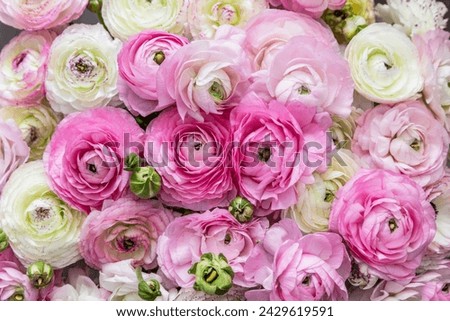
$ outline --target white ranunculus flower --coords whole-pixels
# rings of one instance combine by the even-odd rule
[[[63,268],[81,259],[78,245],[82,224],[86,215],[72,209],[62,201],[50,190],[42,161],[35,161],[23,165],[16,170],[10,178],[3,190],[0,202],[0,224],[8,237],[11,248],[22,263],[26,266],[40,260],[44,261],[56,269]]]
[[[378,4],[375,8],[376,15],[381,18],[384,22],[392,24],[401,29],[408,35],[425,33],[430,30],[438,29],[439,28],[443,29],[446,27],[447,21],[444,17],[447,11],[446,5],[442,2],[434,0],[387,0],[387,4]]]
[[[325,173],[321,174],[314,174],[315,182],[314,184],[299,186],[299,198],[297,204],[284,211],[283,215],[296,221],[300,229],[306,233],[320,232],[327,231],[332,202],[338,190],[349,181],[354,174],[361,168],[356,160],[356,156],[348,150],[340,150],[333,158],[330,165]]]
[[[104,264],[100,273],[100,287],[112,293],[109,298],[110,301],[142,301],[138,293],[138,289],[139,281],[136,273],[136,269],[132,266],[132,260],[124,260],[117,262]],[[162,278],[158,275],[153,273],[142,273],[143,280],[148,281],[153,279],[157,281],[161,284],[160,290],[161,296],[157,297],[154,301],[171,301],[177,293],[176,289],[166,290],[161,283],[163,282]]]
[[[183,34],[184,28],[185,17],[187,0],[129,0],[125,1],[121,0],[103,0],[101,14],[108,29],[113,36],[124,41],[131,36],[139,33],[145,30],[161,30],[173,33]]]
[[[237,27],[245,27],[248,20],[262,11],[268,8],[268,4],[266,0],[198,0],[196,1],[190,1],[188,7],[188,16],[187,14],[189,29],[194,39],[209,39],[213,38],[217,29],[222,25],[231,25]]]
[[[435,237],[433,241],[430,245],[430,249],[437,255],[441,254],[449,256],[450,252],[450,189],[448,189],[449,184],[447,182],[447,187],[442,194],[433,200],[432,203],[434,206],[437,214],[436,217],[436,221],[437,229]]]
[[[91,108],[102,106],[119,104],[117,87],[118,71],[117,56],[121,46],[121,41],[111,39],[107,31],[99,24],[95,25],[76,24],[67,28],[52,44],[46,82],[47,97],[53,110],[66,114]]]
[[[424,80],[420,68],[418,51],[410,39],[402,32],[388,24],[384,23],[375,23],[365,28],[352,39],[345,52],[346,57],[349,63],[356,90],[366,98],[372,101],[380,103],[392,104],[410,99],[414,99],[423,88]]]
[[[30,148],[30,153],[29,160],[31,161],[41,159],[44,151],[53,134],[54,131],[61,117],[55,113],[51,108],[43,104],[39,104],[34,106],[24,107],[5,107],[0,109],[0,119],[6,120],[11,119],[15,122],[20,129],[24,140]]]

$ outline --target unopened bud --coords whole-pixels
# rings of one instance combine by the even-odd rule
[[[53,278],[54,274],[53,268],[48,264],[42,261],[38,261],[30,265],[27,269],[27,275],[34,287],[39,289],[45,287],[50,284]]]
[[[130,190],[141,199],[149,199],[155,197],[159,193],[161,186],[161,178],[154,168],[148,166],[146,167],[140,167],[134,170],[131,176],[130,181]]]
[[[253,216],[254,211],[254,207],[247,199],[238,196],[231,202],[229,207],[228,210],[240,223],[245,223],[251,221]]]
[[[8,238],[5,232],[0,228],[0,252],[1,252],[7,248],[9,244]]]

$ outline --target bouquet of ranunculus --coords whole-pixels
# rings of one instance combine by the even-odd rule
[[[382,5],[370,0],[168,0],[164,1],[66,0],[25,1],[0,0],[0,21],[22,30],[0,52],[0,300],[144,300],[148,301],[219,300],[450,300],[450,42],[445,19],[446,5],[436,0],[389,0]],[[97,14],[100,23],[94,25],[73,23],[87,9]]]

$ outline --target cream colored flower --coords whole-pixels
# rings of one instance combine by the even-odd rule
[[[344,148],[350,150],[351,148],[351,142],[357,125],[356,120],[363,114],[363,110],[353,107],[351,115],[347,119],[336,115],[332,116],[333,123],[330,129],[332,137],[334,144],[340,148]]]
[[[63,268],[81,259],[78,246],[81,228],[85,215],[72,209],[57,197],[49,188],[42,161],[35,161],[23,165],[15,171],[3,189],[0,205],[0,224],[9,239],[10,245],[18,258],[25,266],[40,260],[44,261],[56,269]]]

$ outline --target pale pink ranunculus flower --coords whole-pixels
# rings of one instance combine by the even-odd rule
[[[256,80],[265,84],[270,96],[284,104],[298,102],[310,107],[316,107],[319,112],[325,112],[347,118],[352,110],[354,86],[347,61],[337,52],[331,48],[329,44],[323,42],[312,35],[295,37],[289,40],[274,56],[268,67],[267,72],[261,72],[255,76]]]
[[[49,29],[66,24],[80,17],[84,11],[89,1],[87,0],[45,0],[39,1],[17,0],[0,0],[0,21],[17,29],[36,30]]]
[[[105,200],[117,200],[127,192],[129,183],[130,172],[124,170],[125,160],[129,153],[139,153],[143,149],[141,140],[144,133],[130,114],[124,110],[111,107],[101,107],[69,115],[59,124],[44,154],[44,164],[51,188],[60,198],[73,207],[88,214],[93,209],[100,210]]]
[[[257,70],[266,69],[278,51],[292,38],[296,36],[314,35],[315,39],[326,44],[337,52],[338,50],[338,44],[332,33],[328,27],[306,15],[282,10],[268,9],[250,20],[245,29],[247,35],[244,48],[248,53],[253,63],[253,67]]]
[[[422,188],[407,176],[389,171],[377,169],[361,170],[345,185],[338,192],[335,199],[330,216],[330,230],[339,233],[345,241],[351,254],[357,262],[366,264],[369,268],[368,272],[382,279],[408,282],[414,277],[415,271],[419,266],[427,248],[433,239],[436,233],[435,213],[431,205],[426,199],[426,195]]]
[[[310,184],[314,182],[313,173],[317,170],[326,170],[326,131],[332,123],[327,113],[317,114],[315,108],[309,108],[299,104],[291,104],[287,107],[274,99],[267,104],[255,95],[249,95],[240,105],[231,112],[231,130],[233,134],[233,141],[239,145],[232,150],[234,174],[239,193],[259,208],[271,211],[285,209],[295,204],[298,199],[296,186],[299,182]]]
[[[450,110],[448,107],[450,104],[450,88],[448,85],[450,81],[450,42],[449,37],[450,33],[440,29],[436,29],[421,35],[415,34],[412,39],[418,50],[419,54],[422,71],[425,80],[423,93],[426,102],[439,121],[444,124],[448,132],[450,132]]]
[[[175,104],[183,120],[188,116],[203,122],[204,114],[221,114],[225,111],[236,106],[244,95],[249,85],[249,80],[251,73],[250,62],[246,53],[240,45],[232,41],[224,40],[203,40],[194,42],[182,47],[169,58],[160,68],[157,81],[161,84],[157,89],[160,109]]]
[[[435,119],[433,115],[421,101],[408,101],[393,106],[381,105],[367,111],[356,121],[358,125],[352,141],[352,151],[372,168],[379,168],[389,170],[407,175],[425,189],[431,188],[444,176],[446,159],[449,148],[449,136],[440,122]]]
[[[0,261],[0,301],[14,300],[23,301],[21,300],[32,301],[37,300],[39,292],[34,288],[29,279],[27,275],[22,271],[22,267],[15,263],[10,261]],[[18,298],[14,298],[15,295]]]
[[[326,9],[337,10],[343,8],[347,0],[269,0],[270,4],[277,7],[281,6],[288,10],[306,14],[316,19],[320,18],[323,13]]]
[[[17,168],[28,160],[30,150],[27,144],[22,137],[22,133],[13,120],[9,120],[5,121],[0,121],[0,195],[3,188],[10,176]]]
[[[218,208],[201,214],[193,214],[177,218],[169,225],[164,233],[158,240],[158,263],[163,273],[171,280],[182,287],[192,287],[195,281],[195,275],[187,274],[192,265],[200,260],[201,255],[206,253],[223,254],[227,259],[230,266],[234,272],[233,283],[240,286],[250,287],[256,284],[245,280],[245,274],[244,265],[256,244],[262,240],[269,225],[267,218],[255,219],[248,223],[241,224],[225,209]]]
[[[45,87],[44,85],[50,49],[52,43],[57,34],[55,32],[47,30],[41,30],[43,31],[31,32],[24,31],[10,41],[2,50],[0,54],[0,103],[3,105],[31,105],[39,103],[45,96]]]
[[[158,106],[158,100],[157,89],[158,85],[157,78],[157,73],[162,63],[181,47],[187,44],[188,40],[183,37],[172,34],[162,31],[148,30],[140,33],[130,38],[123,46],[118,56],[119,73],[118,88],[120,98],[134,115],[148,116],[150,114],[161,110]]]
[[[101,269],[102,265],[129,259],[133,259],[133,264],[149,269],[156,268],[156,249],[158,237],[162,234],[167,226],[173,219],[173,215],[171,211],[163,207],[158,201],[152,200],[134,200],[130,198],[123,198],[105,205],[101,211],[92,211],[84,223],[81,231],[79,247],[82,255],[88,265],[96,269]]]
[[[162,202],[167,205],[186,208],[197,211],[204,211],[219,206],[228,206],[229,202],[236,196],[236,190],[232,177],[230,150],[231,135],[229,127],[229,120],[227,115],[205,115],[203,123],[191,118],[187,118],[183,121],[175,108],[171,108],[161,113],[155,120],[150,123],[147,129],[145,148],[145,156],[148,163],[153,166],[162,178],[161,190],[159,196]]]
[[[350,259],[340,236],[334,233],[322,232],[302,236],[294,221],[290,219],[283,219],[271,227],[267,232],[264,240],[255,247],[245,265],[246,277],[251,281],[261,285],[262,289],[247,291],[246,296],[248,300],[293,301],[346,300],[348,296],[345,281],[350,273]]]

